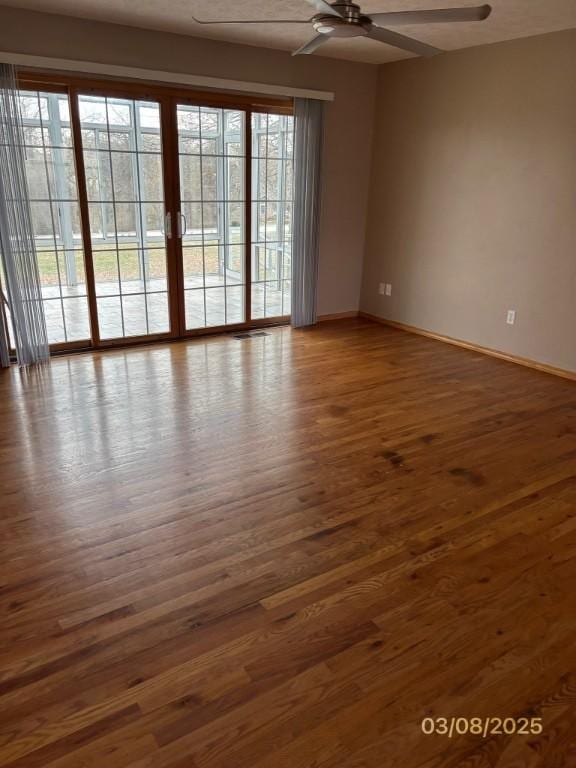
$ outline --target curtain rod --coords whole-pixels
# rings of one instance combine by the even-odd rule
[[[119,77],[180,84],[213,89],[242,92],[272,96],[299,97],[327,101],[334,101],[334,92],[315,90],[229,79],[124,66],[85,61],[72,60],[7,52],[0,52],[0,62],[20,66]]]

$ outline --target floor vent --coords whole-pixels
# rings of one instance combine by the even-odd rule
[[[244,340],[257,337],[264,337],[269,336],[272,334],[262,331],[257,331],[259,332],[245,333],[234,335],[234,339],[240,340]]]

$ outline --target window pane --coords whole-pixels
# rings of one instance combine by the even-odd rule
[[[226,302],[227,324],[241,323],[245,321],[244,306],[244,285],[232,286],[226,286]]]
[[[119,296],[112,296],[97,299],[100,336],[103,339],[123,338],[124,332],[122,313],[121,300]]]
[[[226,268],[227,272],[226,281],[228,285],[244,282],[244,278],[245,244],[239,244],[229,245],[225,246],[225,250]]]
[[[282,315],[290,315],[291,311],[291,280],[284,280],[282,285],[283,295]]]
[[[186,230],[183,238],[187,241],[201,240],[203,236],[206,240],[213,240],[217,241],[223,237],[223,233],[221,230],[223,215],[223,204],[213,203],[184,203],[182,209],[184,215],[186,220]]]
[[[224,285],[225,279],[223,264],[224,252],[223,248],[217,245],[204,245],[204,252],[205,282],[206,286],[215,286]]]
[[[238,155],[243,156],[245,153],[244,138],[245,140],[245,116],[243,112],[232,110],[225,110],[225,153],[231,155]]]
[[[182,200],[195,201],[199,201],[202,199],[201,186],[201,161],[199,156],[180,155],[180,174],[181,194]]]
[[[144,291],[144,286],[145,266],[142,261],[142,251],[137,249],[121,251],[120,267],[121,289],[122,294],[141,293]]]
[[[37,261],[43,298],[55,298],[61,296],[61,288],[59,272],[58,271],[59,267],[57,253],[55,248],[37,247]]]
[[[225,242],[230,243],[244,242],[245,208],[244,203],[227,203],[222,211],[225,218],[225,230],[224,232]]]
[[[84,96],[80,98],[79,104],[80,120],[83,125],[94,124],[104,126],[107,124],[106,106],[105,100],[99,97]]]
[[[195,329],[205,327],[206,323],[205,318],[205,291],[202,289],[185,290],[185,303],[186,325],[186,329]]]
[[[139,185],[140,199],[153,202],[164,200],[162,169],[162,160],[160,154],[143,154],[138,156],[139,160],[140,186]]]
[[[49,344],[63,343],[67,341],[65,326],[64,322],[63,305],[62,299],[50,299],[43,302],[47,327]]]
[[[144,234],[148,243],[158,245],[164,242],[165,235],[164,226],[165,228],[164,207],[162,203],[144,203],[140,205],[140,214],[143,220]]]
[[[79,341],[90,338],[90,326],[86,300],[83,298],[64,298],[63,302],[64,316],[67,333],[67,341]]]
[[[226,324],[226,313],[225,292],[225,288],[210,288],[205,291],[206,295],[206,326],[220,326]]]
[[[203,248],[201,246],[188,246],[183,249],[184,283],[186,288],[196,288],[204,286]]]
[[[228,181],[228,199],[241,201],[245,199],[244,182],[244,160],[237,157],[228,157],[224,160],[226,167],[225,172],[227,173]]]
[[[278,317],[282,315],[282,281],[270,281],[263,284],[264,288],[265,316],[269,318],[274,317]]]
[[[251,314],[253,319],[259,319],[264,317],[264,283],[254,283],[253,281],[251,293]]]
[[[136,186],[137,182],[135,170],[133,162],[133,155],[125,152],[112,152],[108,155],[112,165],[113,187],[113,200],[118,201],[133,201],[141,199]]]
[[[92,254],[93,258],[96,292],[97,296],[116,295],[120,295],[120,260],[118,250],[104,249],[94,249]]]
[[[148,334],[147,313],[147,308],[144,294],[139,295],[124,295],[122,298],[122,305],[124,320],[124,336],[138,336]]]
[[[177,122],[180,140],[190,135],[199,136],[199,131],[200,120],[199,117],[199,107],[195,106],[179,105],[177,111]]]
[[[151,248],[144,249],[140,256],[140,260],[144,264],[147,283],[147,290],[151,292],[167,290],[167,270],[166,253],[163,248]]]
[[[82,250],[60,250],[57,252],[58,268],[58,273],[62,279],[61,290],[63,296],[87,296],[86,284],[84,254]],[[82,302],[85,306],[87,302]]]
[[[203,157],[201,164],[202,171],[201,174],[201,199],[205,201],[219,199],[219,194],[223,193],[219,186],[218,171],[218,163],[216,157]]]
[[[149,330],[150,333],[165,333],[170,330],[169,317],[168,294],[164,292],[162,293],[150,293],[146,295],[147,308],[148,312]]]

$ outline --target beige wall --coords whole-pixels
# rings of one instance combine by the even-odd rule
[[[387,65],[380,68],[367,244],[361,306],[366,312],[570,370],[576,370],[576,29],[553,34],[456,52],[427,61],[417,60]],[[388,298],[378,295],[378,282],[393,283],[393,295]],[[517,309],[516,326],[505,323],[507,309]]]
[[[358,310],[363,256],[377,70],[376,66],[309,56],[293,58],[289,53],[83,20],[0,7],[0,50],[71,59],[81,59],[112,64],[334,91],[336,95],[334,103],[327,105],[324,162],[324,178],[320,246],[319,312],[324,314]]]

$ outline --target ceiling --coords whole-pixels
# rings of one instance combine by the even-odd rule
[[[3,4],[9,6],[192,35],[284,50],[294,50],[315,35],[310,25],[273,24],[198,26],[191,18],[192,13],[202,19],[240,18],[244,19],[309,18],[316,12],[305,0],[180,0],[55,0],[6,0]],[[414,37],[444,50],[451,50],[551,32],[576,27],[576,0],[488,0],[493,7],[493,13],[487,21],[480,23],[405,26],[398,30],[403,34]],[[314,54],[373,63],[382,63],[406,58],[410,55],[389,46],[364,39],[331,40]],[[364,13],[389,11],[481,5],[485,0],[359,0]]]

